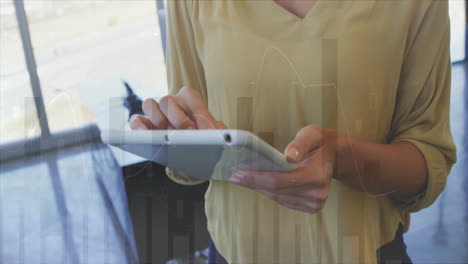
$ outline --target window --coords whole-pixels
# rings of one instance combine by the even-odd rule
[[[111,114],[119,117],[112,116],[112,121],[124,126],[128,120],[121,101],[126,91],[122,82],[127,81],[140,97],[158,97],[167,93],[165,66],[158,24],[155,0],[119,1],[121,0],[91,1],[76,0],[72,1],[47,1],[25,0],[25,6],[28,16],[30,32],[50,128],[52,133],[66,129],[82,126],[97,120],[100,126],[106,126]]]
[[[465,42],[466,34],[465,30],[466,18],[466,1],[462,0],[450,0],[449,3],[449,10],[451,22],[451,54],[453,62],[460,61],[464,60],[466,58],[465,49]]]
[[[0,0],[0,30],[0,104],[0,144],[32,138],[41,134],[41,119],[53,134],[65,130],[75,129],[107,118],[110,124],[110,115],[118,115],[122,126],[126,124],[127,116],[122,104],[122,98],[127,94],[122,81],[127,81],[141,98],[164,96],[167,92],[164,56],[157,14],[157,4],[162,8],[161,1],[151,0],[122,1],[118,0],[72,0],[68,1]],[[29,27],[29,34],[22,34],[30,37],[36,66],[31,68],[36,69],[39,80],[36,86],[41,89],[32,89],[27,64],[25,58],[20,31],[25,32],[24,27],[18,26],[15,10],[15,6],[24,7],[26,17],[20,17],[21,24]],[[38,119],[33,98],[39,98],[43,102],[47,118]],[[32,92],[38,90],[42,95],[34,97]]]
[[[41,132],[35,107],[28,71],[26,66],[25,59],[13,4],[13,0],[0,0],[0,67],[0,144],[11,141],[22,140],[38,136]]]

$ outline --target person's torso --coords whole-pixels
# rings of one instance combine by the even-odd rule
[[[388,135],[391,123],[401,68],[405,55],[411,14],[415,5],[398,1],[329,1],[319,0],[304,20],[296,17],[272,1],[194,1],[192,19],[198,52],[204,68],[207,89],[209,109],[217,119],[226,123],[229,128],[251,130],[282,152],[300,128],[312,124],[335,129],[362,139],[384,143]],[[302,263],[329,263],[353,260],[374,262],[376,247],[392,239],[401,216],[385,196],[373,196],[347,187],[333,180],[328,202],[320,213],[313,215],[287,209],[252,191],[226,183],[213,181],[206,195],[206,210],[211,234],[220,252],[234,263]]]

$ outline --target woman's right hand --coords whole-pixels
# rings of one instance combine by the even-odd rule
[[[185,87],[180,90],[178,94],[173,96],[169,95],[162,98],[159,103],[152,99],[146,99],[143,103],[142,107],[146,116],[140,115],[135,115],[131,117],[130,126],[132,130],[174,129],[226,129],[226,125],[222,122],[215,120],[213,116],[209,113],[208,109],[199,93],[191,87]]]
[[[226,125],[223,122],[217,121],[214,118],[209,112],[200,94],[192,88],[185,87],[180,90],[178,94],[173,96],[169,95],[162,98],[159,103],[152,98],[144,100],[142,107],[146,116],[140,115],[134,115],[131,117],[130,126],[132,130],[145,130],[168,129],[226,129]],[[198,180],[178,171],[172,170],[176,177],[184,179],[188,181],[196,181]]]

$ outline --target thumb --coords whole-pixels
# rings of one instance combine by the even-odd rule
[[[286,157],[289,162],[298,163],[302,161],[307,154],[313,151],[322,145],[323,137],[322,132],[323,134],[321,127],[310,125],[305,127],[298,131],[294,140],[290,142],[286,148],[284,153]]]

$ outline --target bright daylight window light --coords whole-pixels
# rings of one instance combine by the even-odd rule
[[[449,0],[449,11],[451,23],[451,52],[452,62],[463,61],[466,57],[465,51],[466,27],[466,1],[462,0]]]
[[[75,43],[90,42],[86,50],[78,50],[79,57],[86,58],[97,52],[96,47],[116,45],[118,49],[114,49],[114,55],[109,52],[110,59],[104,56],[100,61],[108,61],[111,67],[103,68],[105,72],[96,72],[96,76],[104,76],[108,73],[123,74],[122,80],[128,78],[141,97],[165,95],[166,86],[162,41],[157,20],[161,21],[165,11],[163,1],[159,0],[139,2],[103,2],[99,4],[74,3],[56,2],[58,3],[24,0],[5,0],[2,4],[2,18],[8,15],[10,32],[16,21],[21,28],[21,37],[5,39],[1,43],[14,44],[24,50],[24,54],[16,53],[15,57],[27,57],[27,65],[22,66],[15,62],[4,61],[9,67],[14,66],[25,71],[23,75],[30,76],[26,80],[32,84],[34,92],[29,97],[22,92],[13,94],[23,100],[30,99],[29,107],[35,108],[31,100],[37,101],[38,109],[37,114],[43,117],[38,121],[31,120],[37,132],[44,130],[38,138],[29,132],[23,137],[4,137],[0,140],[1,160],[11,159],[30,154],[76,144],[85,141],[87,135],[88,141],[96,139],[97,127],[91,123],[75,123],[59,129],[52,123],[63,122],[54,118],[55,112],[50,109],[50,91],[60,80],[60,88],[72,87],[66,78],[71,66],[74,71],[73,76],[81,76],[85,85],[93,81],[82,71],[91,68],[91,61],[84,59],[69,59],[77,54],[68,44]],[[88,20],[102,22],[98,29],[86,29],[86,25],[71,29],[54,27],[54,24],[62,25],[63,20],[71,22],[84,17]],[[113,39],[115,32],[129,30],[134,33],[122,35],[129,36],[125,40],[121,38]],[[119,58],[121,47],[126,47],[129,51],[128,57]],[[59,30],[50,40],[58,40],[51,46],[46,43],[51,36],[50,30]],[[65,70],[66,74],[50,74],[51,67]],[[122,106],[121,97],[113,97],[115,104],[106,108]],[[6,78],[11,83],[14,79],[9,79],[12,75],[1,74],[3,85]],[[9,134],[14,135],[26,130],[16,125],[17,131]],[[2,103],[4,115],[8,116],[9,108]],[[91,84],[91,91],[99,86],[101,82]],[[28,119],[20,115],[18,121],[26,123]],[[106,16],[99,15],[102,8],[107,11]],[[11,13],[20,15],[12,22]],[[7,94],[2,91],[2,102],[6,100]],[[51,48],[59,53],[48,55]],[[119,86],[111,85],[112,90],[119,90]],[[2,27],[2,35],[9,32]],[[141,60],[141,55],[145,50],[145,59]],[[118,85],[122,85],[121,79],[118,75]],[[80,8],[68,8],[68,5],[73,5]],[[37,116],[29,111],[27,116]],[[104,38],[112,43],[101,42]],[[115,68],[116,60],[121,67]],[[63,66],[64,61],[73,61]],[[91,97],[87,93],[82,97]],[[43,136],[50,135],[50,140]],[[77,137],[70,136],[75,132]],[[126,118],[118,121],[126,122]],[[12,85],[5,85],[8,89]],[[59,9],[63,6],[68,9]],[[120,46],[114,43],[123,43]],[[126,114],[122,108],[121,113]],[[139,47],[144,43],[144,48]],[[67,96],[66,90],[63,97]],[[139,50],[143,52],[135,54]],[[57,76],[57,80],[51,77]],[[100,92],[105,94],[106,90]]]

